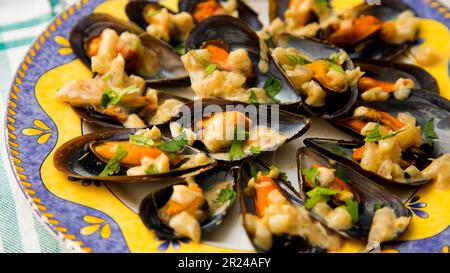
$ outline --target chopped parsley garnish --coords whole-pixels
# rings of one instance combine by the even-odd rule
[[[319,174],[319,172],[318,168],[317,168],[311,167],[313,168],[303,168],[302,171],[303,175],[306,176],[307,180],[313,185],[315,186],[316,185],[316,181]]]
[[[120,161],[127,156],[128,153],[123,146],[119,144],[116,149],[113,156],[109,161],[102,172],[98,175],[101,176],[110,176],[119,172],[120,170]]]
[[[282,88],[282,84],[280,80],[273,76],[271,76],[265,81],[264,85],[264,89],[271,100],[275,102],[279,102],[279,100],[274,97],[279,93]]]
[[[176,46],[175,49],[180,55],[184,55],[185,53],[185,46],[184,44],[180,44]]]
[[[257,104],[258,102],[258,100],[256,94],[252,91],[250,91],[249,102],[249,103],[253,104]]]
[[[194,55],[194,58],[198,61],[203,63],[205,67],[204,71],[209,75],[213,73],[217,68],[217,65],[209,62],[209,61],[200,56],[196,55]]]
[[[352,218],[352,223],[354,224],[358,222],[359,220],[359,208],[358,210],[359,205],[355,200],[351,199],[347,199],[346,201],[345,199],[345,206],[343,206],[350,214]]]
[[[82,156],[77,160],[79,161],[83,160],[86,156],[88,156],[90,152],[89,151],[87,152]]]
[[[330,58],[334,63],[339,64],[339,60],[341,56],[341,53],[335,53],[331,55]]]
[[[424,134],[425,132],[426,141],[429,146],[433,146],[433,140],[438,139],[440,139],[439,138],[435,131],[434,124],[434,117],[427,121],[426,124],[424,126]]]
[[[255,155],[257,155],[261,153],[261,152],[260,148],[256,147],[252,147],[254,146],[250,147],[250,152]]]
[[[338,191],[332,189],[321,187],[315,187],[315,188],[307,192],[306,195],[310,197],[313,197],[317,195],[321,195],[332,196],[338,193]]]
[[[158,170],[156,166],[154,164],[150,164],[152,165],[149,165],[145,172],[146,174],[151,175],[158,174]]]
[[[129,138],[130,142],[134,145],[139,146],[148,146],[152,147],[154,144],[153,140],[149,137],[142,136],[138,135],[130,135]]]
[[[378,211],[376,210],[380,209],[384,207],[384,204],[380,202],[376,202],[374,205],[374,211]]]
[[[380,125],[378,121],[374,128],[370,131],[370,134],[363,140],[366,142],[375,142],[393,137],[405,130],[399,130],[395,132],[387,134],[383,136],[380,134],[379,129],[379,127]]]
[[[231,189],[225,188],[226,189],[221,189],[221,190],[218,195],[216,201],[218,203],[225,203],[230,200],[232,204],[233,203],[234,203],[236,199],[237,195],[235,191]]]
[[[347,177],[345,175],[342,169],[336,169],[335,174],[335,176],[339,178],[345,182],[345,183],[350,184],[352,183],[350,179]]]
[[[287,174],[284,172],[280,172],[279,178],[282,180],[283,180],[287,181],[288,179]]]
[[[112,90],[112,89],[105,91],[102,95],[101,102],[103,107],[106,108],[110,105],[115,105],[120,102],[120,101],[123,97],[124,96],[131,93],[137,92],[141,89],[134,85],[120,90]]]
[[[301,56],[297,55],[288,55],[287,57],[289,60],[290,61],[297,65],[305,65],[311,63],[311,62]]]
[[[333,152],[338,154],[341,155],[345,156],[346,154],[340,147],[336,146],[332,146],[331,149]]]
[[[230,160],[238,159],[242,158],[245,154],[242,149],[243,144],[248,134],[247,130],[240,129],[236,126],[234,133],[234,139],[232,142],[230,150],[229,155]]]
[[[243,140],[234,140],[232,143],[229,154],[229,156],[231,160],[238,159],[245,155],[245,154],[242,149]]]
[[[157,146],[160,150],[168,152],[173,152],[178,153],[182,151],[185,145],[186,146],[188,143],[187,138],[185,132],[182,133],[175,138],[169,141],[164,143]]]
[[[328,202],[329,198],[329,196],[327,195],[316,195],[312,197],[307,199],[304,206],[305,206],[306,209],[310,209],[314,208],[316,204],[323,201]]]
[[[342,67],[334,62],[335,61],[329,60],[324,60],[326,64],[329,68],[342,73],[346,73],[345,72]]]
[[[205,72],[208,74],[212,74],[217,68],[217,65],[211,63],[205,68]]]

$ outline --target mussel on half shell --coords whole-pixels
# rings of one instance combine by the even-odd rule
[[[246,159],[242,163],[239,170],[238,183],[238,194],[244,227],[250,240],[255,248],[259,252],[324,252],[331,248],[335,250],[340,247],[340,239],[338,235],[310,217],[310,214],[303,207],[303,201],[297,191],[293,188],[289,182],[282,179],[277,175],[271,175],[272,170],[259,161]],[[277,208],[277,205],[286,208],[288,205],[290,213],[294,213],[297,217],[302,218],[300,226],[310,230],[308,235],[296,232],[303,230],[294,229],[291,233],[283,232],[287,227],[282,228],[284,222],[278,218],[286,217],[286,211],[279,212],[277,218],[276,211],[267,212]],[[274,225],[267,226],[263,223],[261,217],[268,217],[272,219],[267,221]],[[272,205],[274,199],[278,202],[283,200],[282,204],[276,204]],[[299,220],[291,215],[290,221]],[[270,229],[273,228],[278,232],[274,232]],[[296,223],[289,223],[292,226]]]
[[[186,128],[190,128],[196,135],[198,146],[207,151],[213,159],[223,161],[238,161],[244,158],[257,155],[262,152],[273,151],[285,143],[298,137],[307,131],[310,125],[310,120],[306,117],[281,110],[277,108],[263,105],[254,105],[215,99],[206,99],[202,100],[195,100],[188,103],[181,107],[179,113],[173,116],[172,123],[177,123],[181,124]],[[242,139],[238,137],[239,130],[242,130]]]
[[[201,15],[197,19],[195,14],[201,11],[201,4],[206,5],[213,6],[213,8],[206,7],[208,8],[210,14],[213,9],[215,14],[221,14],[225,13],[217,10],[223,9],[222,4],[228,1],[222,0],[179,0],[179,10],[188,12],[194,16],[194,20],[197,22],[206,18],[210,16],[208,13]],[[258,17],[258,14],[242,0],[236,0],[236,10],[238,14],[238,18],[245,22],[249,25],[256,30],[260,30],[263,26]]]
[[[348,82],[341,88],[336,89],[328,81],[327,83],[328,77],[320,76],[322,77],[313,76],[313,80],[319,84],[326,93],[324,106],[316,107],[308,105],[305,101],[302,105],[306,111],[316,116],[326,119],[334,118],[339,116],[346,112],[352,107],[356,100],[358,95],[358,91],[356,83]],[[285,49],[294,49],[298,54],[300,56],[309,62],[319,61],[323,60],[328,63],[331,56],[347,55],[342,49],[315,39],[290,35],[291,34],[284,33],[273,37],[273,41],[276,46]],[[346,75],[346,71],[350,71],[356,69],[351,59],[347,58],[343,64],[340,73]],[[322,75],[320,72],[318,75]],[[307,66],[311,64],[306,64]]]
[[[139,211],[139,216],[147,228],[154,231],[159,238],[168,240],[185,238],[188,234],[192,237],[199,237],[200,234],[193,234],[196,232],[208,232],[220,226],[222,222],[235,203],[236,195],[235,168],[227,166],[219,166],[194,177],[189,178],[187,182],[179,183],[175,185],[188,185],[193,182],[201,189],[204,200],[201,204],[188,204],[185,209],[175,210],[168,214],[166,209],[169,209],[171,197],[174,192],[174,184],[152,193],[145,197],[141,203]],[[169,226],[171,218],[184,211],[194,210],[189,206],[197,205],[202,215],[196,218],[200,225],[200,229],[194,232],[188,232],[184,234],[177,233],[171,226],[177,229],[177,225],[173,225]],[[190,223],[183,223],[187,226]],[[197,226],[194,222],[193,227]],[[181,198],[185,198],[185,196],[180,196]],[[166,210],[166,214],[162,212]]]
[[[383,234],[393,234],[381,242],[369,242],[377,236],[373,233],[369,239],[369,235],[376,212],[379,208],[386,207],[392,209],[395,213],[396,220],[401,217],[407,217],[401,219],[405,224],[409,223],[410,217],[409,211],[399,199],[384,188],[352,169],[338,161],[335,161],[313,149],[304,147],[299,149],[297,153],[298,173],[302,195],[308,198],[306,204],[313,201],[308,208],[313,216],[325,225],[339,233],[345,236],[367,241],[371,244],[378,243],[394,239],[406,230],[405,226],[398,230],[393,226],[386,225],[385,229],[390,229]],[[326,189],[330,189],[337,194],[328,196],[319,196],[317,189],[321,190]],[[350,212],[349,215],[342,215],[345,211],[337,213],[338,206]],[[309,174],[312,169],[318,172],[317,176]],[[320,202],[314,203],[314,198],[319,197]],[[351,204],[347,205],[348,202],[355,204],[352,209],[350,209]],[[319,173],[319,168],[323,168],[324,171]],[[328,205],[335,208],[328,209]],[[317,206],[322,200],[324,203]],[[384,232],[376,230],[373,232]],[[309,179],[315,180],[312,183]],[[391,229],[396,231],[391,233]],[[330,171],[335,173],[331,175]],[[316,189],[316,192],[311,190]]]
[[[301,98],[298,94],[285,74],[269,53],[269,50],[265,44],[258,36],[253,29],[239,19],[230,16],[222,15],[218,15],[206,19],[197,24],[191,32],[186,42],[186,51],[195,50],[202,49],[212,43],[218,44],[229,51],[245,50],[251,63],[252,68],[251,75],[247,77],[245,85],[247,90],[257,89],[265,91],[272,102],[285,106],[297,107],[301,102]],[[276,94],[269,95],[266,84],[271,81],[277,82],[277,87]],[[229,99],[247,102],[251,102],[247,97],[245,100],[237,99]]]
[[[143,62],[147,59],[139,56],[126,63],[126,68],[128,73],[137,75],[143,78],[150,85],[156,87],[178,85],[185,86],[189,85],[189,76],[182,63],[178,52],[168,44],[145,33],[145,31],[133,23],[127,22],[106,14],[94,13],[79,20],[72,30],[69,39],[73,51],[82,62],[91,69],[91,57],[87,54],[88,46],[94,39],[99,38],[105,29],[111,29],[115,31],[120,35],[124,32],[128,32],[138,35],[142,47],[140,50],[154,62],[156,61],[156,68],[153,65],[147,74],[147,66]]]
[[[357,140],[352,141],[331,139],[315,138],[308,138],[304,140],[304,144],[309,147],[318,151],[325,156],[346,166],[365,176],[374,182],[386,185],[416,186],[420,186],[431,182],[431,179],[419,177],[420,178],[410,178],[405,176],[404,179],[389,179],[371,171],[363,169],[358,161],[354,160],[352,156],[354,151],[359,148],[364,146],[365,142]]]
[[[130,135],[133,135],[139,131],[135,129],[118,129],[88,134],[72,139],[64,144],[56,150],[53,161],[56,169],[64,173],[71,179],[78,179],[95,180],[118,183],[148,182],[171,178],[175,178],[190,174],[197,173],[208,170],[216,165],[216,161],[203,154],[202,160],[195,164],[195,160],[191,162],[193,164],[186,164],[189,160],[203,152],[188,146],[184,146],[181,151],[174,156],[168,155],[167,158],[173,158],[169,171],[160,173],[156,171],[151,174],[145,171],[143,175],[127,175],[127,170],[133,167],[140,166],[144,157],[151,157],[156,152],[161,155],[163,151],[157,147],[148,147],[144,145],[139,145],[133,144],[130,140]],[[114,156],[112,150],[114,145],[117,151],[119,144],[127,151],[126,156],[118,162],[119,166],[115,174],[101,175]],[[163,136],[161,140],[163,144],[171,141]]]

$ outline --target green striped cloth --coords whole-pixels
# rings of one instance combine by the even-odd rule
[[[0,168],[0,253],[21,252],[30,252],[57,253],[66,251],[63,244],[39,219],[35,214],[13,176],[8,161],[5,148],[6,144],[4,130],[0,130],[1,147]],[[50,20],[62,9],[72,1],[48,0],[1,0],[0,5],[0,99],[1,127],[4,123],[6,99],[13,75],[33,40],[44,30]]]

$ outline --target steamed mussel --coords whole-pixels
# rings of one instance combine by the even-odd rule
[[[309,38],[293,36],[289,34],[281,34],[273,37],[274,48],[272,54],[277,63],[286,71],[288,77],[301,95],[305,98],[303,107],[310,113],[325,119],[334,118],[348,111],[357,99],[358,92],[356,84],[363,73],[359,68],[355,68],[353,63],[344,50]]]
[[[328,0],[272,0],[270,14],[272,21],[271,25],[265,28],[261,35],[266,39],[281,33],[286,32],[296,35],[319,38],[343,48],[353,57],[359,57],[379,59],[391,59],[402,52],[417,40],[419,28],[419,19],[415,15],[412,8],[400,0],[391,0],[381,1],[381,5],[371,5],[364,3],[359,6],[338,13],[332,10]]]
[[[261,105],[259,106],[214,99],[207,99],[205,100],[189,102],[180,108],[180,112],[173,117],[170,127],[173,138],[184,132],[192,143],[196,140],[202,144],[198,145],[211,154],[209,155],[215,159],[223,161],[238,161],[244,158],[258,155],[262,152],[273,151],[277,149],[286,142],[296,138],[303,134],[310,127],[310,120],[306,117]]]
[[[57,149],[54,158],[54,164],[57,169],[73,179],[81,179],[105,181],[120,183],[142,182],[173,178],[204,171],[213,167],[217,163],[205,154],[187,145],[185,134],[173,139],[164,138],[156,126],[151,129],[125,129],[113,130],[84,135],[71,140]]]
[[[142,220],[147,227],[155,232],[160,239],[175,239],[188,238],[195,242],[200,242],[202,232],[208,232],[218,227],[234,204],[236,199],[235,180],[234,170],[232,168],[221,166],[200,174],[194,177],[187,178],[185,182],[166,187],[150,194],[143,200],[140,206],[139,213]]]
[[[411,95],[402,101],[392,98],[384,102],[358,102],[348,115],[343,116],[333,121],[335,125],[361,140],[366,141],[355,145],[355,149],[348,158],[360,163],[362,168],[377,173],[390,180],[418,180],[424,183],[434,178],[439,185],[449,178],[446,169],[447,164],[443,164],[450,154],[450,147],[446,141],[450,136],[449,130],[450,126],[450,103],[445,99],[428,91],[416,89],[412,91]]]
[[[270,55],[267,46],[259,39],[257,35],[249,26],[238,19],[230,16],[221,15],[208,18],[197,24],[191,32],[186,42],[186,54],[182,56],[182,60],[190,76],[193,90],[199,98],[217,97],[233,101],[238,101],[247,103],[262,104],[274,103],[284,105],[296,106],[300,104],[301,98],[297,93],[286,76]]]
[[[162,41],[147,34],[139,27],[131,23],[121,20],[109,15],[100,13],[89,15],[79,20],[72,30],[69,38],[71,46],[76,55],[95,73],[104,76],[108,76],[108,73],[114,73],[111,70],[111,63],[119,56],[124,59],[127,73],[137,75],[141,77],[148,83],[155,86],[165,85],[169,84],[174,85],[184,85],[188,84],[188,75],[181,62],[177,51],[169,45]]]
[[[314,217],[328,227],[343,235],[366,241],[368,241],[368,249],[378,248],[381,243],[394,239],[406,230],[411,218],[410,213],[403,203],[388,191],[350,168],[325,156],[312,148],[300,148],[297,153],[300,187],[305,199],[305,208],[309,210]]]
[[[259,30],[262,26],[257,14],[241,0],[230,0],[226,1],[210,0],[180,0],[178,3],[178,13],[174,13],[155,0],[145,1],[137,0],[139,1],[131,1],[127,4],[126,9],[127,16],[138,25],[146,30],[146,32],[155,37],[161,39],[182,50],[185,41],[189,33],[195,24],[211,16],[220,15],[231,15],[239,18],[246,22],[255,29]]]
[[[324,226],[312,217],[308,211],[303,207],[303,202],[299,195],[291,185],[280,176],[280,170],[275,167],[269,168],[257,161],[249,160],[244,160],[239,171],[238,184],[239,198],[244,227],[253,245],[258,252],[322,252],[328,250],[339,250],[342,242],[340,236]]]

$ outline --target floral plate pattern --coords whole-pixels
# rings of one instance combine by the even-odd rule
[[[18,70],[9,94],[6,121],[8,152],[11,164],[17,181],[37,212],[54,232],[87,252],[225,252],[241,250],[215,246],[208,244],[195,244],[187,240],[165,241],[158,238],[141,223],[138,215],[119,199],[107,185],[97,182],[78,182],[70,181],[53,167],[53,154],[55,149],[67,141],[83,133],[82,121],[67,104],[57,102],[54,98],[55,92],[71,79],[86,79],[92,77],[92,73],[74,55],[67,40],[72,26],[82,17],[93,12],[103,12],[112,14],[125,19],[124,7],[127,1],[121,0],[108,1],[96,0],[83,0],[59,15],[36,40],[28,52]],[[398,241],[385,246],[385,252],[448,252],[450,243],[450,189],[438,189],[432,183],[416,190],[406,201],[406,205],[414,215],[409,229]],[[422,19],[421,32],[424,46],[431,46],[443,56],[443,63],[426,69],[437,79],[444,96],[450,98],[449,82],[450,22],[450,11],[437,1],[421,0],[406,0],[415,8],[420,16],[431,19]],[[336,0],[332,3],[338,9],[356,4],[361,1]],[[355,242],[347,242],[342,251],[359,251],[362,245]],[[164,4],[169,7],[176,7],[176,0],[166,0]]]

